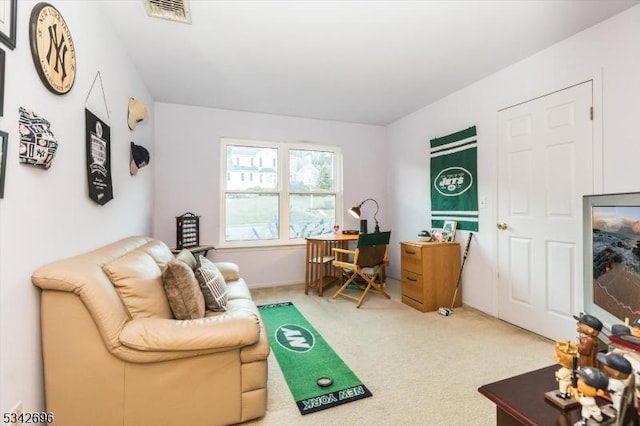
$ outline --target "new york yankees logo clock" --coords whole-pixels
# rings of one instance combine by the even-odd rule
[[[74,83],[76,72],[76,61],[74,44],[68,26],[59,11],[50,4],[42,2],[33,7],[30,19],[29,30],[31,51],[35,67],[41,80],[48,89],[55,94],[62,95],[70,91]]]

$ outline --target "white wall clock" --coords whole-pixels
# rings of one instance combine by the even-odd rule
[[[70,91],[74,83],[76,72],[76,60],[74,44],[67,24],[57,9],[48,3],[41,2],[34,6],[30,19],[29,30],[31,51],[35,67],[41,80],[48,89],[55,94],[62,95]]]

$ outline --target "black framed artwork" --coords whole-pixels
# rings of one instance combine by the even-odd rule
[[[16,47],[16,33],[17,11],[17,0],[0,0],[0,42],[2,42],[12,50]]]
[[[4,186],[6,171],[6,159],[7,153],[8,133],[0,131],[0,198],[3,198],[4,190]]]
[[[4,93],[5,71],[5,54],[4,50],[0,49],[0,117],[3,117]]]

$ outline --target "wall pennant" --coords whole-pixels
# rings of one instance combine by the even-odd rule
[[[457,228],[463,230],[478,231],[479,225],[478,219],[477,148],[477,137],[476,126],[442,137],[430,140],[431,196],[431,210],[432,227],[441,228],[445,221],[457,221]]]
[[[58,147],[58,144],[51,130],[49,121],[22,107],[19,107],[19,122],[18,124],[20,137],[19,144],[19,162],[41,167],[48,169],[51,165]]]
[[[89,197],[97,203],[103,205],[113,199],[113,192],[111,176],[111,170],[110,131],[110,127],[85,107],[86,127],[86,161]]]

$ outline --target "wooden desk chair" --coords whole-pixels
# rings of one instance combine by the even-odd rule
[[[336,259],[332,262],[333,266],[341,269],[348,278],[338,291],[333,296],[334,300],[337,296],[342,296],[357,301],[357,308],[360,307],[370,291],[381,294],[390,300],[390,296],[384,290],[381,283],[376,282],[376,278],[380,277],[384,267],[388,264],[388,249],[390,238],[390,232],[378,232],[369,234],[359,234],[356,250],[348,250],[340,248],[332,248]],[[347,293],[349,285],[353,283],[359,276],[367,283],[361,295],[357,297]]]

